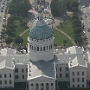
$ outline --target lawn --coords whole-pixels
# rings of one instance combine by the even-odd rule
[[[27,43],[28,42],[27,39],[29,35],[29,31],[30,33],[29,29],[28,31],[24,33],[21,37],[23,38],[23,44],[22,42],[21,46],[25,46]]]
[[[14,21],[15,29],[15,37],[18,36],[20,35],[18,34],[20,34],[27,29],[25,26],[21,25],[22,24],[18,21]]]
[[[56,27],[58,28],[66,33],[72,38],[74,39],[74,31],[72,27],[72,23],[71,20],[66,20],[65,22],[58,26]]]
[[[55,39],[54,42],[57,46],[62,46],[63,44],[63,40],[66,40],[67,41],[66,46],[72,46],[73,45],[71,41],[64,35],[58,31],[54,29],[54,31],[53,29]]]

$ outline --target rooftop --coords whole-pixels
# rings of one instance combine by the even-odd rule
[[[42,61],[32,62],[31,60],[30,65],[30,69],[29,73],[30,71],[28,79],[32,79],[36,78],[36,77],[41,75],[44,76],[55,79],[55,74],[54,65],[54,61],[53,60],[48,62],[43,61],[41,60]]]

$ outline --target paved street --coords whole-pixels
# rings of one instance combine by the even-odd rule
[[[85,33],[84,33],[88,39],[87,40],[89,46],[90,44],[90,31],[87,30],[90,29],[90,21],[89,23],[90,17],[90,7],[89,9],[90,4],[90,0],[80,0],[80,5],[81,7],[80,8],[82,12],[83,13],[79,16],[83,17],[82,23],[83,22],[85,26]],[[85,6],[85,7],[84,8],[84,6]],[[86,17],[85,18],[85,16],[86,16]]]

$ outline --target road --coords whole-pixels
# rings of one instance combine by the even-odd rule
[[[90,29],[90,21],[89,23],[90,17],[90,7],[89,9],[90,4],[90,0],[80,0],[80,8],[82,12],[83,13],[79,16],[82,17],[83,17],[82,23],[83,22],[85,26],[85,33],[84,33],[88,39],[87,40],[89,46],[90,44],[90,31],[87,30]],[[85,5],[85,8],[82,7]],[[86,16],[88,17],[85,17]]]

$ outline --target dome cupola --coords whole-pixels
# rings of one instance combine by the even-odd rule
[[[42,11],[41,8],[38,12],[38,20],[35,25],[33,25],[30,31],[29,36],[30,38],[38,40],[42,40],[51,38],[53,35],[52,29],[47,25],[46,24],[43,19]]]

